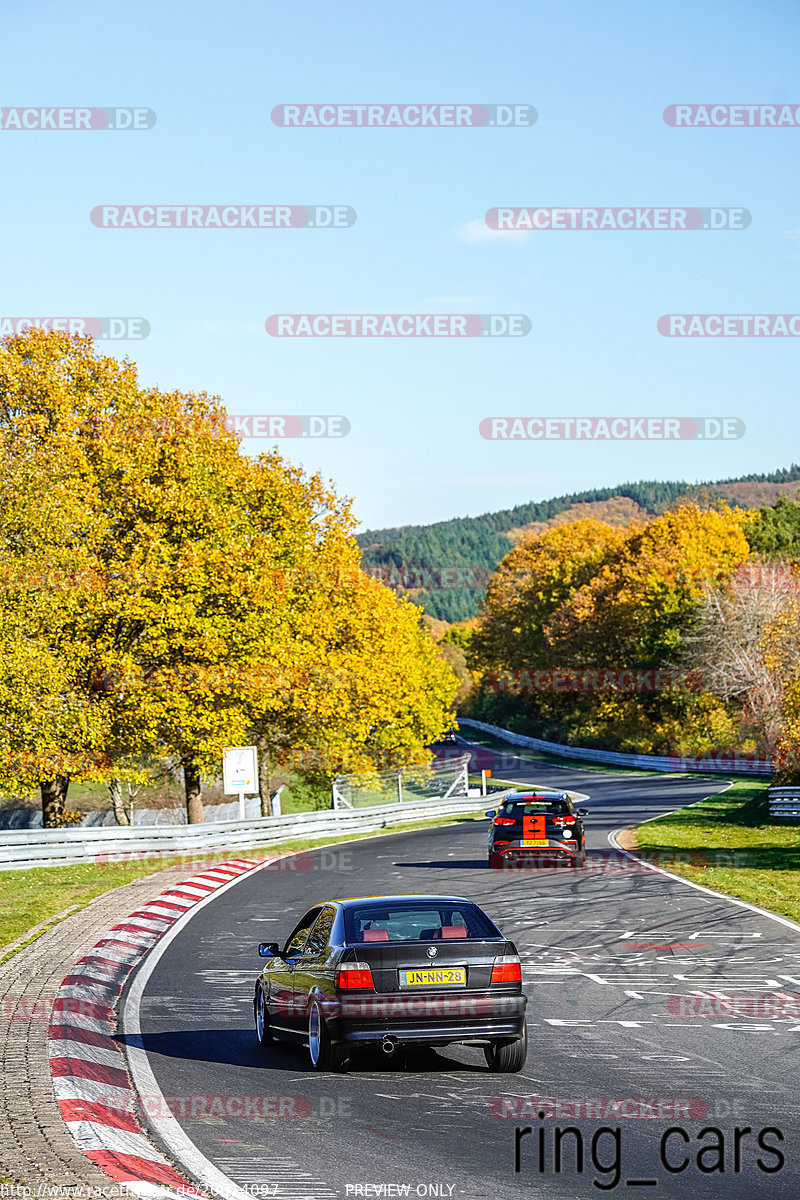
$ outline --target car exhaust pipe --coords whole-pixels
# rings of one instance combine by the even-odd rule
[[[384,1054],[390,1057],[395,1053],[398,1047],[397,1039],[391,1036],[387,1035],[383,1040],[381,1044],[381,1048]]]

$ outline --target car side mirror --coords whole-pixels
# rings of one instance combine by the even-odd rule
[[[278,943],[270,942],[263,942],[259,944],[258,952],[260,957],[265,958],[275,957],[279,955],[279,947]]]
[[[497,810],[490,810],[485,813],[486,818],[487,817],[492,818],[496,816],[496,814]]]
[[[576,810],[579,816],[585,816],[590,815],[590,810],[585,808],[581,808]]]

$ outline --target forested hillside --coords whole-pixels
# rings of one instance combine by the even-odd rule
[[[475,616],[492,572],[524,530],[587,516],[585,505],[597,506],[596,517],[616,524],[627,509],[635,516],[637,505],[643,516],[656,516],[689,499],[705,509],[727,498],[733,507],[773,503],[781,493],[794,498],[800,491],[800,466],[793,464],[787,469],[692,485],[682,481],[644,481],[575,493],[474,517],[455,518],[433,524],[366,531],[358,537],[366,570],[399,592],[410,595],[430,616],[453,622]]]
[[[440,642],[460,680],[458,714],[561,743],[649,754],[695,755],[737,752],[773,760],[781,782],[800,782],[800,503],[780,494],[774,506],[702,508],[691,501],[659,516],[624,526],[599,521],[591,515],[528,533],[505,556],[489,584],[480,618],[447,627]]]

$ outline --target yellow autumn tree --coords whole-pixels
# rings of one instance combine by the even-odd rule
[[[319,739],[328,707],[337,708],[330,686],[303,689],[304,678],[358,674],[357,702],[344,716],[352,742],[380,746],[384,739],[420,745],[444,726],[449,684],[430,642],[419,634],[416,610],[399,605],[383,587],[346,613],[339,590],[326,582],[344,567],[359,573],[349,502],[273,453],[252,460],[241,454],[238,437],[226,430],[222,402],[205,395],[139,388],[132,365],[101,357],[89,341],[38,332],[7,340],[0,354],[4,406],[0,412],[0,465],[29,483],[23,504],[8,487],[0,505],[0,534],[6,571],[23,585],[0,606],[0,642],[10,656],[0,693],[19,685],[26,716],[0,745],[8,766],[5,783],[39,783],[46,825],[61,822],[69,781],[135,771],[143,757],[160,754],[183,768],[189,821],[202,820],[201,776],[218,772],[222,749],[283,720],[289,729],[268,734],[278,744],[296,736]],[[42,566],[72,561],[73,575],[62,572],[58,588],[46,582],[32,607],[24,609]],[[31,653],[41,653],[42,677],[29,692]],[[398,653],[392,663],[388,648],[395,641]],[[362,707],[372,718],[356,722]],[[357,599],[369,591],[361,579]],[[24,759],[27,775],[14,769]]]
[[[310,598],[308,634],[298,635],[287,658],[281,688],[271,695],[253,723],[260,743],[276,764],[288,766],[318,785],[342,771],[365,771],[431,760],[427,747],[453,721],[452,702],[459,683],[422,623],[420,609],[405,599],[398,599],[389,588],[369,577],[359,568],[355,552],[352,561],[321,577]]]
[[[490,675],[484,682],[483,705],[544,736],[585,744],[648,752],[697,749],[725,744],[735,737],[735,724],[722,701],[698,688],[697,678],[648,680],[631,688],[617,681],[620,670],[677,667],[681,649],[708,582],[725,580],[750,551],[741,526],[749,515],[724,508],[704,512],[694,505],[686,505],[651,521],[623,529],[580,522],[570,535],[570,526],[546,532],[509,555],[488,591],[487,612],[479,640],[486,664],[501,669],[498,691],[503,692],[502,668],[548,667],[561,670],[568,680],[562,689],[545,674],[543,683],[529,670],[515,694],[513,676],[505,695],[489,699]],[[510,564],[522,566],[533,561],[536,568],[526,576],[524,569],[509,569]]]
[[[588,518],[554,527],[539,534],[526,534],[500,563],[488,586],[483,613],[470,645],[470,659],[487,668],[516,670],[549,665],[552,661],[551,650],[544,628],[575,592],[592,581],[605,563],[611,560],[625,540],[627,530]]]
[[[750,551],[743,527],[750,513],[725,507],[705,511],[688,503],[629,533],[611,559],[558,610],[545,629],[549,644],[571,665],[586,664],[613,667],[659,666],[673,662],[689,617],[701,602],[707,582],[728,580],[737,566],[748,558]]]

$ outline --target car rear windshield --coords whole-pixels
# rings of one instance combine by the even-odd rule
[[[572,810],[569,800],[560,799],[548,800],[524,799],[518,800],[509,800],[504,803],[502,810],[505,815],[517,817],[524,815],[540,814],[553,815],[569,814]]]
[[[502,938],[501,932],[476,905],[454,902],[388,902],[377,905],[367,905],[345,909],[345,926],[348,943],[430,941],[434,940]]]

